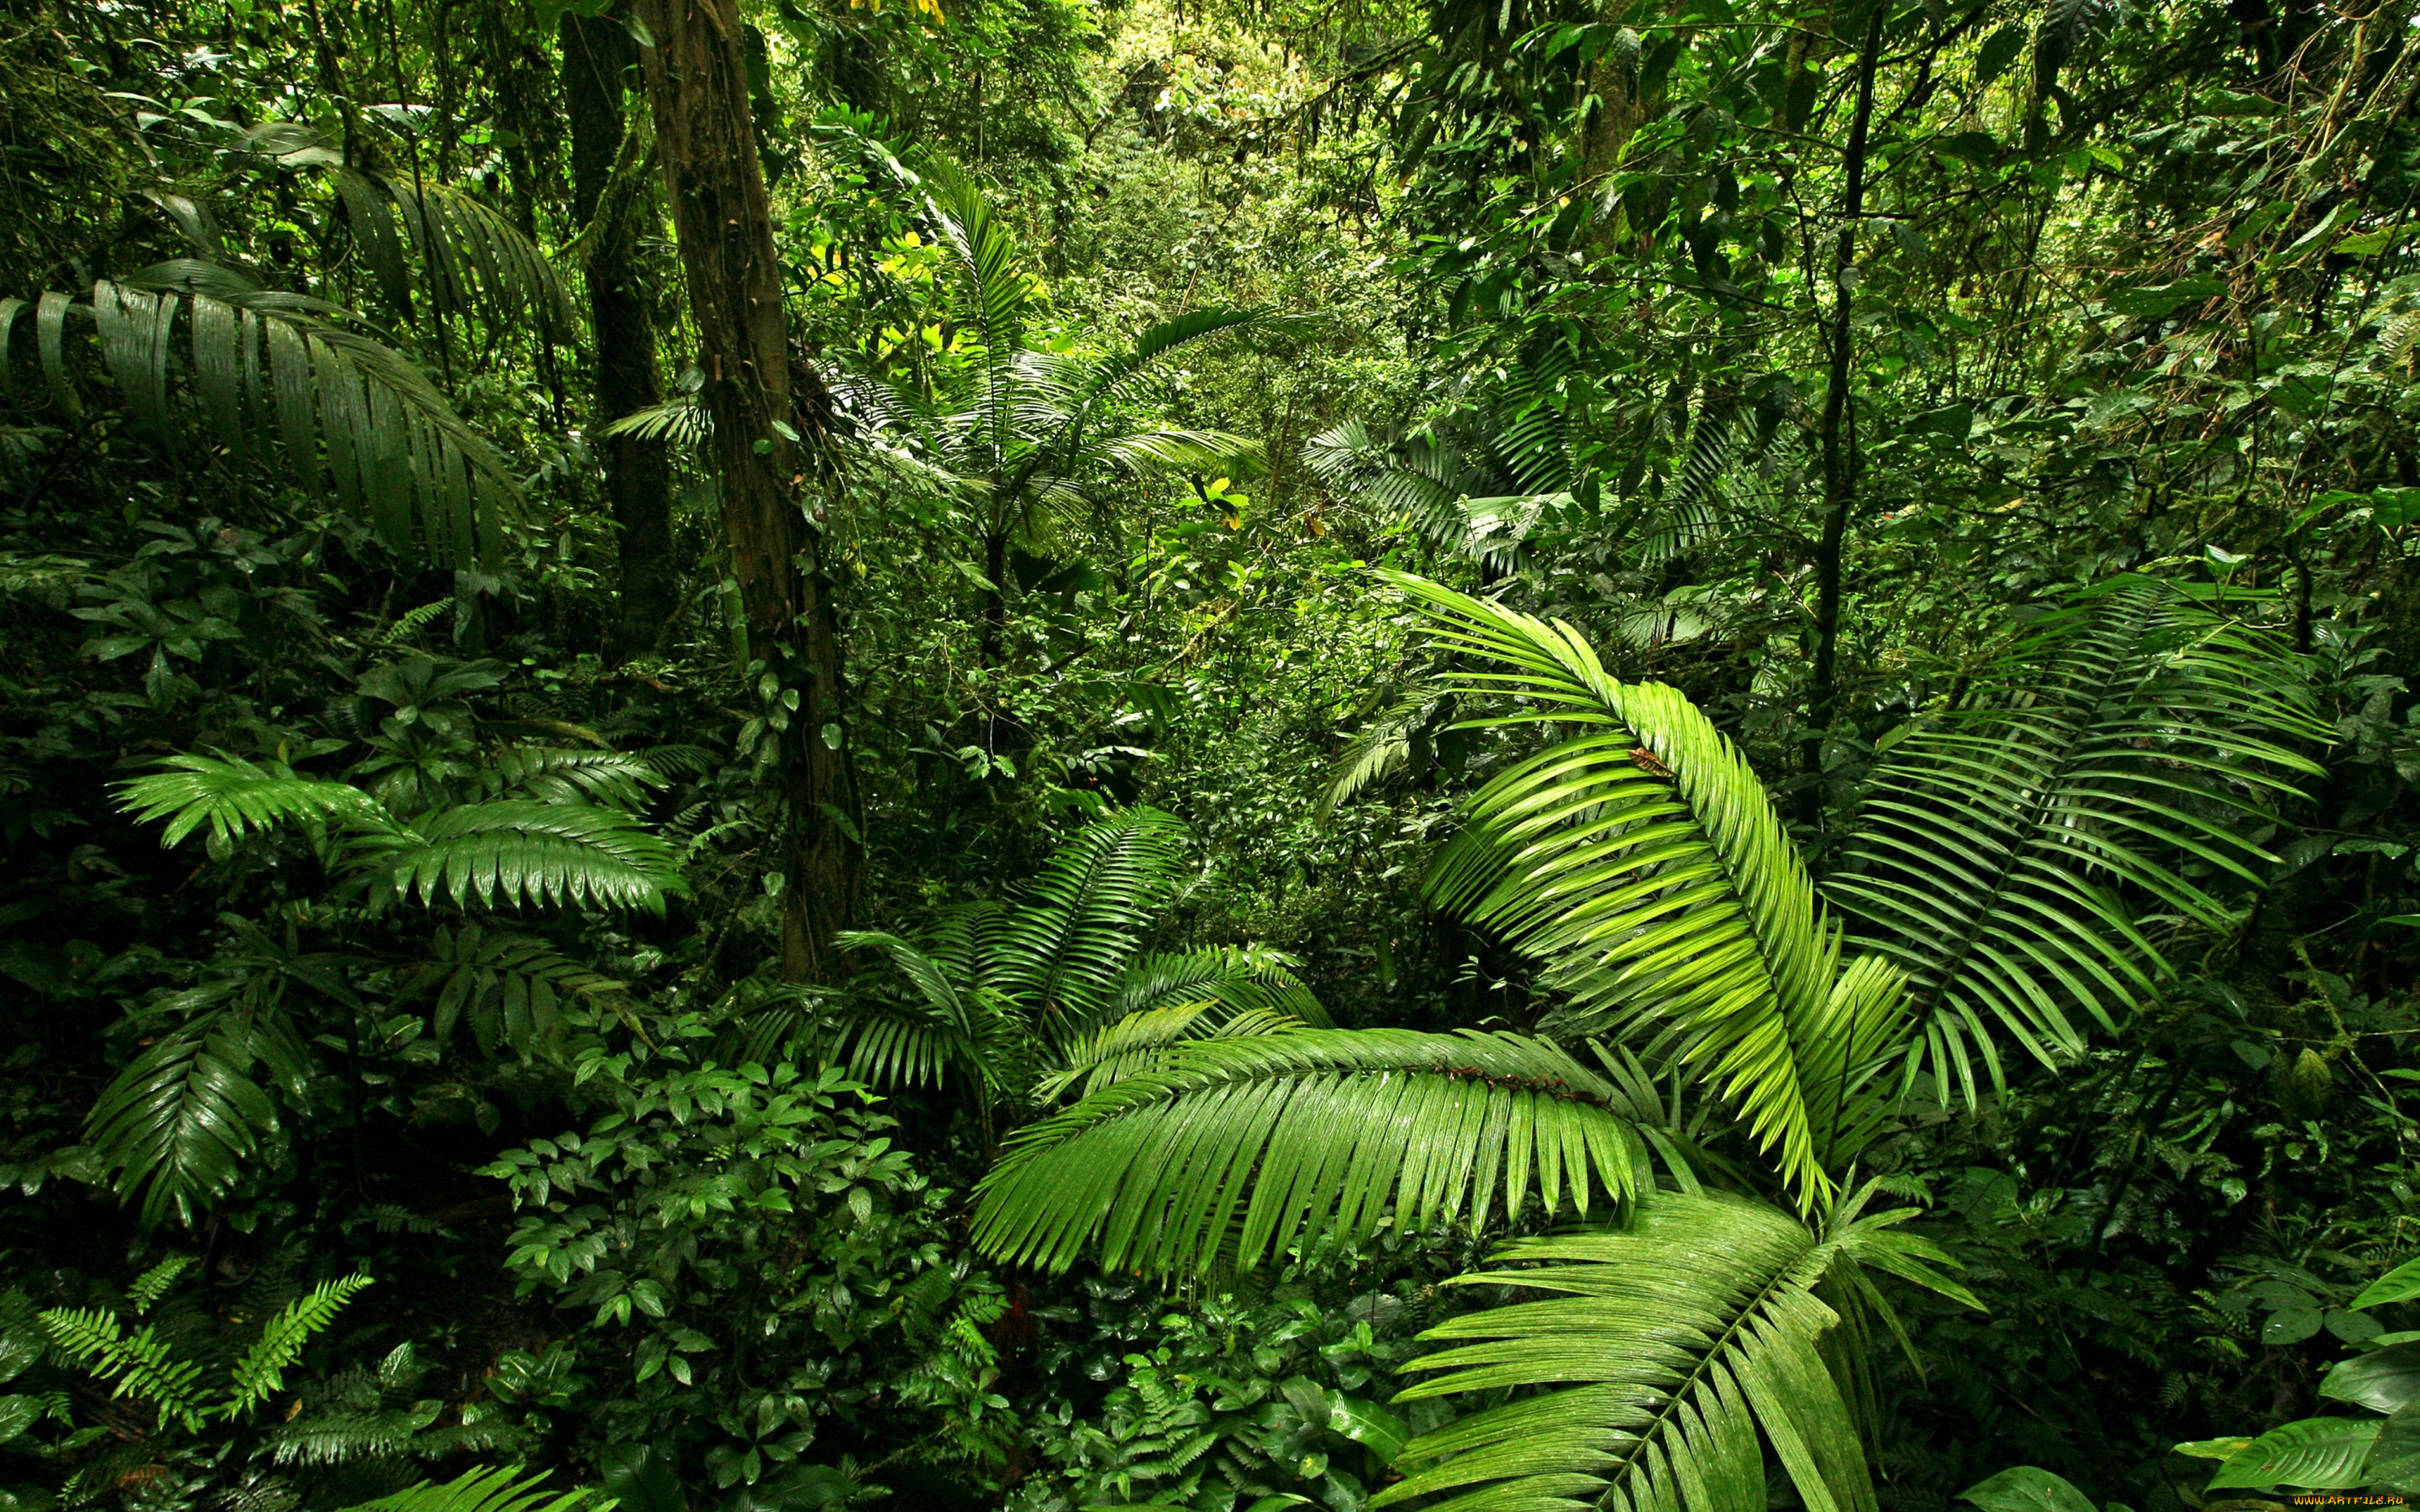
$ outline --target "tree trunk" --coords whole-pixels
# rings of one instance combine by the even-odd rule
[[[1856,100],[1846,153],[1846,180],[1835,263],[1835,302],[1830,324],[1827,383],[1819,433],[1824,509],[1815,560],[1818,594],[1808,727],[1802,749],[1803,768],[1809,779],[1801,810],[1809,821],[1820,817],[1823,805],[1820,779],[1823,743],[1837,714],[1838,633],[1847,527],[1855,499],[1855,459],[1844,432],[1853,371],[1856,239],[1862,213],[1875,73],[1888,4],[1873,0],[1858,62]]]
[[[789,980],[829,979],[838,964],[831,936],[849,918],[860,858],[843,825],[854,807],[848,763],[841,746],[841,651],[814,532],[799,499],[804,461],[793,438],[821,434],[823,417],[802,415],[795,395],[773,224],[754,145],[741,35],[734,0],[640,0],[637,9],[653,41],[641,51],[697,332],[723,524],[747,622],[751,657],[778,753],[782,807],[783,966]]]
[[[614,184],[614,171],[626,146],[625,83],[636,60],[636,44],[618,20],[568,13],[563,19],[564,84],[570,119],[574,217],[590,237],[585,281],[595,342],[595,408],[591,436],[613,421],[661,403],[654,328],[633,257],[645,207],[631,183]],[[670,471],[664,442],[628,434],[600,439],[611,512],[617,527],[621,597],[620,646],[625,656],[654,650],[678,606],[673,552]]]

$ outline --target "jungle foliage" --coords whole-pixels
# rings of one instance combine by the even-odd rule
[[[2161,1512],[2420,1485],[2420,118],[2411,6],[2121,0],[0,0],[0,1512]]]

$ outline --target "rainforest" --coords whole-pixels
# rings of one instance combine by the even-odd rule
[[[2412,0],[0,0],[0,1512],[2259,1512],[2420,1496],[2420,7]]]

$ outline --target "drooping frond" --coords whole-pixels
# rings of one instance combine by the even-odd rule
[[[1064,841],[1026,887],[1026,895],[999,920],[994,987],[1040,1014],[1047,1033],[1063,1024],[1089,1026],[1109,1005],[1142,933],[1174,895],[1184,874],[1185,826],[1172,816],[1149,808],[1134,808],[1096,820]]]
[[[200,1365],[174,1357],[150,1325],[128,1337],[117,1317],[102,1308],[47,1310],[39,1316],[53,1346],[82,1368],[113,1384],[113,1397],[132,1397],[154,1408],[163,1426],[174,1420],[191,1431],[201,1428],[206,1410],[205,1396],[199,1385]]]
[[[530,1474],[520,1465],[471,1471],[449,1482],[425,1482],[388,1496],[347,1508],[343,1512],[590,1512],[602,1494],[586,1489],[556,1493],[544,1488],[545,1473]]]
[[[617,810],[576,803],[503,800],[443,809],[421,821],[416,830],[396,829],[365,836],[359,843],[375,859],[384,888],[406,898],[540,906],[566,905],[631,908],[660,914],[667,897],[687,893],[680,851],[632,816]]]
[[[1637,1191],[1644,1155],[1621,1091],[1549,1042],[1505,1034],[1431,1035],[1400,1030],[1309,1031],[1171,1044],[1162,1066],[1112,1083],[1063,1111],[1019,1130],[983,1183],[974,1238],[983,1250],[1008,1260],[1062,1270],[1095,1243],[1104,1268],[1174,1273],[1228,1259],[1243,1270],[1323,1236],[1365,1239],[1388,1217],[1407,1229],[1447,1220],[1481,1224],[1494,1211],[1518,1212],[1534,1190],[1551,1212],[1568,1196],[1580,1211]]]
[[[1204,430],[1157,429],[1128,432],[1087,442],[1074,459],[1079,463],[1096,460],[1138,471],[1209,471],[1258,461],[1263,452],[1258,440],[1223,432]]]
[[[409,552],[420,539],[442,563],[467,567],[499,545],[502,520],[520,506],[520,482],[505,456],[465,423],[414,363],[361,331],[350,313],[321,301],[261,288],[242,273],[194,259],[178,259],[114,282],[100,280],[83,303],[54,291],[36,304],[39,354],[53,401],[70,415],[82,412],[68,364],[63,328],[70,316],[93,324],[102,362],[137,422],[163,440],[173,434],[175,328],[181,314],[190,331],[189,380],[200,418],[233,452],[266,452],[272,434],[281,440],[287,472],[309,492],[321,493],[331,478],[340,501],[365,516],[390,548]],[[0,324],[14,323],[13,303]]]
[[[1460,551],[1468,532],[1463,507],[1466,466],[1458,455],[1431,439],[1373,435],[1363,422],[1349,421],[1308,440],[1302,452],[1305,463],[1326,486],[1363,501],[1382,514],[1404,521],[1443,548]]]
[[[221,1411],[225,1417],[235,1417],[266,1400],[283,1386],[283,1371],[293,1365],[311,1337],[326,1329],[348,1303],[373,1281],[365,1273],[320,1283],[287,1304],[270,1319],[257,1341],[234,1366],[228,1398]]]
[[[1409,1364],[1409,1370],[1442,1373],[1405,1391],[1398,1400],[1542,1387],[1416,1438],[1396,1459],[1408,1476],[1375,1498],[1373,1507],[1433,1495],[1438,1512],[1578,1512],[1596,1506],[1633,1512],[1764,1512],[1767,1448],[1792,1483],[1800,1504],[1825,1512],[1869,1512],[1875,1502],[1856,1425],[1817,1344],[1838,1317],[1814,1290],[1840,1252],[1784,1211],[1742,1197],[1663,1193],[1642,1201],[1626,1229],[1517,1242],[1498,1253],[1499,1268],[1460,1278],[1464,1284],[1517,1285],[1556,1295],[1456,1317],[1421,1336],[1450,1346]]]
[[[1807,1202],[1827,1191],[1805,1069],[1838,970],[1838,931],[1823,918],[1803,864],[1747,761],[1682,693],[1664,686],[1617,683],[1580,633],[1400,575],[1385,575],[1428,611],[1438,643],[1481,664],[1447,673],[1443,683],[1469,699],[1518,695],[1524,712],[1466,721],[1476,727],[1552,721],[1582,731],[1500,775],[1468,801],[1468,830],[1442,854],[1429,883],[1433,895],[1546,964],[1552,983],[1571,995],[1557,1022],[1572,1030],[1629,1029],[1669,1042],[1741,1108],[1752,1133]]]
[[[508,1047],[527,1059],[556,1041],[566,1026],[563,1010],[567,1001],[603,997],[621,991],[624,986],[566,956],[542,940],[466,924],[457,932],[441,929],[434,933],[432,960],[404,977],[396,999],[401,1003],[433,992],[432,1030],[437,1043],[445,1044],[457,1025],[467,1017],[482,1055]]]
[[[499,796],[515,792],[546,802],[596,803],[625,810],[637,810],[645,800],[645,789],[664,787],[666,779],[641,757],[613,751],[538,747],[507,747],[496,752],[490,768],[483,774],[490,793]]]
[[[144,824],[167,819],[163,845],[172,847],[206,824],[213,840],[226,841],[292,822],[361,820],[374,821],[384,812],[367,793],[348,783],[298,776],[282,766],[230,757],[211,758],[179,753],[160,764],[175,770],[117,783],[120,809]]]
[[[1426,685],[1415,688],[1364,724],[1329,765],[1327,782],[1318,807],[1323,818],[1372,788],[1412,767],[1422,744],[1433,735],[1439,715],[1451,707]]]
[[[252,1072],[266,1060],[273,1072],[293,1057],[272,1030],[236,1014],[222,1014],[184,1026],[156,1040],[103,1089],[88,1116],[85,1138],[97,1165],[122,1198],[141,1193],[143,1223],[157,1224],[173,1211],[189,1225],[201,1209],[231,1188],[262,1139],[278,1126],[274,1106]]]
[[[1244,332],[1298,333],[1306,328],[1304,317],[1281,316],[1272,311],[1211,307],[1191,311],[1148,328],[1129,347],[1109,356],[1086,362],[1054,395],[1068,417],[1067,443],[1081,446],[1095,410],[1133,393],[1165,361],[1187,348]]]
[[[516,327],[527,319],[552,339],[566,338],[577,325],[568,291],[542,253],[505,216],[461,190],[340,167],[334,172],[339,200],[368,268],[390,301],[405,313],[412,312],[415,282],[402,248],[407,239],[423,274],[417,283],[428,292],[428,303],[442,316],[475,312],[494,324]],[[406,236],[396,237],[396,219],[400,218]]]
[[[999,1083],[1016,1057],[1012,1042],[1022,1037],[1022,1026],[1012,1007],[970,975],[966,932],[987,925],[998,911],[985,909],[980,921],[961,916],[950,920],[960,928],[942,931],[932,954],[895,935],[877,932],[845,932],[836,938],[841,949],[879,952],[917,993],[908,1001],[857,993],[825,1006],[817,1027],[817,1046],[872,1087],[938,1086],[954,1071],[979,1083]]]
[[[1999,1078],[1995,1036],[2003,1031],[2045,1062],[2078,1054],[2089,1021],[2108,1029],[2147,1001],[2171,971],[2145,913],[2209,931],[2226,928],[2233,907],[2222,894],[2257,888],[2267,855],[2249,838],[2271,804],[2319,767],[2283,743],[2326,740],[2296,656],[2280,641],[2160,580],[2125,576],[2073,597],[1983,670],[1966,707],[1923,718],[1896,740],[1856,813],[1851,840],[1823,887],[1865,944],[1897,958],[1911,975],[1911,999],[1943,1097],[1954,1084],[1977,1095],[1976,1057]]]

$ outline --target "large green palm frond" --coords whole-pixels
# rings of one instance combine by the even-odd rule
[[[2130,575],[2084,592],[2041,619],[1977,677],[1964,707],[1921,718],[1896,738],[1855,814],[1853,834],[1823,887],[1865,945],[1897,958],[1911,975],[1911,1001],[1942,1096],[1954,1085],[1976,1097],[1978,1057],[1996,1083],[2002,1032],[2045,1062],[2073,1057],[2092,1022],[2109,1029],[2153,995],[2173,969],[2157,940],[2162,929],[2226,930],[2240,898],[2261,886],[2268,856],[2251,837],[2297,779],[2321,770],[2286,742],[2326,740],[2298,658],[2285,643],[2172,583]]]
[[[1496,1257],[1499,1268],[1458,1278],[1461,1285],[1517,1286],[1553,1295],[1458,1316],[1422,1335],[1450,1347],[1410,1363],[1409,1371],[1440,1373],[1404,1391],[1399,1400],[1477,1393],[1494,1404],[1412,1441],[1396,1459],[1407,1477],[1373,1499],[1373,1507],[1426,1496],[1439,1512],[1572,1512],[1593,1506],[1634,1512],[1764,1512],[1768,1450],[1810,1512],[1869,1512],[1876,1503],[1856,1422],[1819,1345],[1838,1317],[1816,1289],[1841,1264],[1872,1264],[1963,1301],[1966,1294],[1939,1271],[1947,1257],[1926,1242],[1888,1231],[1907,1211],[1854,1220],[1822,1239],[1795,1217],[1760,1202],[1726,1195],[1662,1193],[1641,1201],[1625,1228],[1514,1242]]]
[[[987,980],[996,989],[1035,1012],[1046,1032],[1057,1035],[1062,1025],[1090,1026],[1111,1001],[1129,960],[1150,925],[1177,891],[1185,874],[1184,851],[1187,832],[1181,821],[1157,810],[1137,807],[1100,818],[1077,832],[1054,853],[999,924],[996,962]]]
[[[538,248],[502,213],[458,188],[340,167],[334,171],[338,198],[367,267],[391,303],[408,314],[413,310],[414,281],[403,252],[407,239],[419,264],[431,306],[440,314],[477,313],[496,326],[516,327],[528,320],[549,338],[567,339],[578,323],[567,287]],[[399,215],[406,237],[396,237],[396,221]]]
[[[483,904],[628,908],[661,915],[668,896],[687,894],[680,850],[630,814],[580,803],[504,800],[446,808],[421,819],[413,828],[374,831],[360,841],[379,875],[374,897],[391,894],[433,903],[442,896],[458,904],[473,898]]]
[[[600,1493],[584,1488],[558,1493],[545,1487],[546,1473],[532,1474],[520,1465],[472,1470],[447,1483],[424,1482],[380,1499],[346,1508],[344,1512],[589,1512],[606,1499]]]
[[[1755,1138],[1808,1202],[1830,1188],[1806,1072],[1838,967],[1839,932],[1823,918],[1803,863],[1747,761],[1681,692],[1660,685],[1624,685],[1610,677],[1580,633],[1397,574],[1385,575],[1427,611],[1437,643],[1478,663],[1446,672],[1442,685],[1468,699],[1518,696],[1522,712],[1468,720],[1479,727],[1550,721],[1580,731],[1497,777],[1469,801],[1467,830],[1442,854],[1429,882],[1435,898],[1504,934],[1547,968],[1552,983],[1571,995],[1556,1020],[1567,1030],[1633,1029],[1668,1042],[1740,1107]]]
[[[644,805],[646,790],[665,787],[667,779],[643,757],[611,750],[512,745],[499,749],[480,777],[490,795],[520,794],[541,801],[601,804],[628,811]]]
[[[1095,1028],[1063,1021],[1060,1024],[1059,1068],[1037,1085],[1036,1101],[1048,1104],[1079,1082],[1085,1094],[1158,1063],[1158,1052],[1168,1045],[1197,1038],[1233,1037],[1330,1026],[1327,1015],[1310,988],[1294,974],[1295,960],[1281,952],[1259,946],[1229,946],[1149,953],[1134,958],[1121,974]]]
[[[827,1001],[813,1030],[820,1050],[876,1088],[938,1086],[954,1072],[974,1083],[997,1086],[1014,1079],[1019,1045],[1026,1036],[1020,1015],[972,973],[976,937],[984,923],[997,920],[997,909],[954,911],[925,947],[883,932],[846,932],[836,937],[841,949],[879,954],[913,990],[913,996],[897,999],[857,991]]]
[[[34,302],[0,301],[0,373],[9,373],[9,333],[22,311],[34,311],[37,353],[53,403],[69,414],[82,413],[64,332],[70,320],[94,328],[101,360],[138,424],[163,440],[175,432],[176,327],[181,316],[188,329],[187,378],[202,422],[238,455],[270,452],[269,437],[277,436],[287,475],[315,495],[333,484],[339,501],[366,517],[387,546],[406,553],[421,543],[439,561],[464,568],[501,548],[503,521],[519,512],[522,497],[518,475],[504,455],[469,425],[414,363],[365,332],[348,311],[314,299],[262,289],[243,274],[209,263],[179,258],[116,281],[100,280],[83,302],[53,291]]]
[[[142,1222],[155,1225],[173,1213],[190,1226],[197,1212],[232,1189],[247,1164],[279,1125],[267,1083],[300,1094],[304,1054],[283,1020],[239,1007],[207,1011],[157,1039],[103,1089],[87,1116],[85,1141],[93,1166],[103,1181],[123,1199],[140,1197]]]
[[[379,823],[385,812],[369,794],[349,783],[301,776],[275,763],[256,763],[236,757],[181,754],[163,758],[161,764],[173,770],[130,779],[116,787],[122,810],[143,824],[167,820],[162,844],[172,848],[206,824],[212,841],[222,843],[289,823],[326,820]]]
[[[983,1250],[1009,1260],[1063,1270],[1095,1243],[1105,1269],[1179,1273],[1229,1261],[1243,1270],[1321,1238],[1364,1240],[1388,1218],[1404,1229],[1518,1213],[1535,1196],[1551,1213],[1568,1197],[1582,1215],[1603,1201],[1623,1202],[1642,1186],[1645,1154],[1627,1095],[1550,1042],[1506,1034],[1311,1030],[1171,1044],[1158,1067],[1109,1084],[1067,1109],[1019,1130],[983,1183],[973,1236]]]

